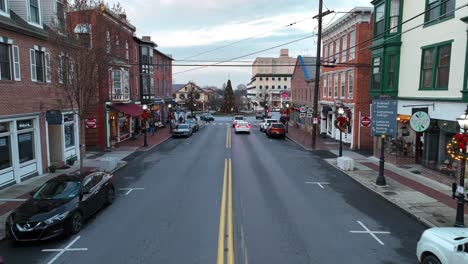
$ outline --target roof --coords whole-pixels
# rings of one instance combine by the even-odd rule
[[[323,34],[326,35],[330,33],[333,33],[336,29],[337,28],[341,26],[346,22],[350,20],[359,15],[366,14],[370,16],[373,12],[374,8],[372,7],[355,7],[347,13],[338,19],[330,25],[323,29]],[[359,21],[362,22],[364,21]]]
[[[172,92],[175,93],[177,92],[185,86],[187,84],[173,84],[172,87]]]
[[[168,55],[162,52],[155,48],[154,47],[154,51],[159,54],[160,54],[165,57],[169,59],[170,60],[174,60],[171,55]]]
[[[4,16],[0,16],[0,28],[3,28],[12,31],[16,32],[33,37],[45,40],[47,40],[48,36],[48,34],[46,30],[36,27],[31,25],[25,21],[13,11],[11,9],[10,12],[10,18]]]
[[[151,46],[155,47],[159,46],[155,43],[156,42],[150,41],[143,40],[143,39],[136,36],[134,36],[134,40],[140,43],[141,43]]]
[[[313,80],[315,80],[315,75],[316,67],[315,65],[316,61],[316,57],[304,57],[299,55],[298,58],[298,62],[300,63],[302,71],[303,71],[305,79],[308,81]]]

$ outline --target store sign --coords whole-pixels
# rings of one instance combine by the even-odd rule
[[[46,120],[49,125],[61,125],[62,123],[62,113],[59,111],[61,110],[50,110],[46,112]]]
[[[410,127],[416,132],[423,132],[427,130],[429,128],[430,124],[430,117],[426,112],[422,111],[417,111],[419,112],[415,112],[411,117],[410,122]]]
[[[300,108],[300,112],[303,113],[307,112],[307,107],[304,106]]]
[[[27,142],[32,140],[32,134],[30,133],[24,133],[26,134],[22,134],[18,135],[18,141],[19,143],[23,142]]]
[[[397,110],[398,104],[397,100],[391,98],[385,97],[380,97],[373,100],[372,105],[371,128],[373,136],[379,136],[383,135],[395,137],[397,130]]]
[[[305,113],[300,113],[300,118],[303,118],[307,115]]]
[[[287,99],[289,96],[289,92],[287,91],[283,91],[281,92],[281,96],[283,99]]]
[[[21,121],[17,121],[17,129],[20,130],[28,129],[33,127],[32,120],[23,120]]]
[[[74,120],[74,114],[66,114],[68,115],[64,115],[64,122],[73,122]]]
[[[86,119],[85,122],[85,126],[86,128],[90,128],[94,129],[97,128],[97,123],[96,119],[92,118],[88,118],[90,119]]]
[[[313,113],[309,112],[307,113],[307,117],[311,118],[312,116],[313,118]]]

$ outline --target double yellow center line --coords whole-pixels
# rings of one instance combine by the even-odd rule
[[[218,247],[217,264],[234,264],[234,256],[233,233],[233,219],[232,196],[232,163],[231,159],[225,159],[224,173],[223,182],[223,189],[222,194],[220,216],[219,234],[218,241]],[[225,262],[225,239],[227,239],[227,262]],[[227,207],[227,235],[226,232],[226,205]],[[226,202],[226,193],[227,195],[227,205]]]
[[[229,126],[227,127],[226,142],[226,148],[229,149],[231,148],[231,126]]]

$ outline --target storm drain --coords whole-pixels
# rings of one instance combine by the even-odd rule
[[[388,190],[387,192],[383,192],[384,194],[392,196],[390,195],[396,195],[398,194],[394,192],[390,192]]]

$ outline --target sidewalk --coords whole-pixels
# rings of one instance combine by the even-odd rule
[[[455,219],[457,202],[452,199],[451,183],[455,180],[444,175],[432,170],[425,168],[420,165],[411,165],[399,166],[389,163],[385,163],[385,169],[384,174],[386,178],[387,185],[383,187],[377,186],[375,182],[378,176],[379,170],[379,158],[362,155],[343,146],[343,156],[349,157],[353,159],[355,163],[355,169],[352,171],[343,171],[350,177],[368,189],[374,192],[414,217],[429,227],[453,226]],[[305,132],[289,127],[288,138],[298,144],[311,151],[308,139],[304,136]],[[332,140],[317,137],[317,150],[322,151],[327,150],[335,157],[338,155],[338,144],[333,144]],[[324,159],[330,164],[336,167],[336,158],[332,158],[328,156]],[[468,212],[468,206],[465,206],[465,212]],[[468,219],[468,214],[465,214],[465,219]]]
[[[116,148],[109,152],[87,152],[83,164],[86,170],[99,170],[103,160],[110,158],[117,159],[117,166],[112,172],[116,171],[124,166],[133,158],[145,151],[150,150],[170,138],[169,126],[158,130],[154,136],[147,134],[147,139],[148,147],[143,147],[143,136],[135,140],[129,140],[118,145]],[[61,170],[57,169],[56,173],[46,173],[41,176],[33,177],[21,183],[10,186],[0,190],[0,240],[4,239],[4,229],[6,219],[13,209],[20,205],[25,200],[30,197],[30,192],[40,186],[47,181],[61,174],[69,173],[77,171],[79,168],[79,163],[78,161],[72,166]]]

